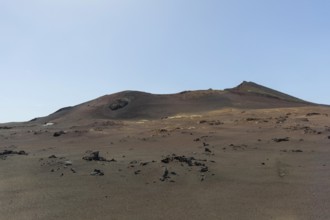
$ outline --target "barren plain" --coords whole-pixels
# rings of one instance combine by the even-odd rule
[[[0,219],[204,219],[295,219],[330,219],[330,107],[308,103],[252,83],[245,82],[236,88],[222,91],[189,91],[172,95],[155,95],[129,91],[104,97],[73,107],[65,108],[51,115],[26,122],[0,124]]]

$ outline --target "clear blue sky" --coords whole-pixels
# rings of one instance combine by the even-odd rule
[[[35,117],[47,115],[62,107],[74,105],[108,94],[123,90],[140,90],[155,93],[174,93],[184,90],[207,89],[222,89],[235,86],[244,80],[251,81],[279,90],[309,101],[330,104],[330,12],[330,0],[324,0],[89,0],[0,0],[0,87],[1,97],[0,122],[29,120]]]

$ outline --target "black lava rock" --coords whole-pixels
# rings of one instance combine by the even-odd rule
[[[207,172],[208,171],[208,167],[206,166],[205,166],[201,168],[200,172]]]
[[[83,157],[82,159],[89,161],[94,161],[92,160],[97,161],[107,161],[104,157],[100,157],[99,155],[99,151],[95,151],[93,152],[88,156]]]
[[[54,137],[58,137],[64,134],[66,134],[66,132],[62,131],[57,131],[59,132],[55,132],[53,135]]]
[[[129,104],[129,100],[126,98],[122,98],[124,99],[118,99],[114,102],[111,104],[110,104],[109,108],[113,111],[124,108],[125,107]]]
[[[104,176],[104,172],[98,169],[94,169],[94,171],[90,173],[90,175],[95,176]]]
[[[289,137],[284,137],[286,138],[273,138],[272,140],[276,142],[282,142],[289,141]]]
[[[0,156],[12,155],[16,155],[14,154],[19,155],[28,155],[25,151],[21,150],[21,151],[5,150],[2,152],[0,152]]]
[[[164,181],[169,178],[169,172],[167,168],[165,168],[162,176],[160,179],[162,181]]]

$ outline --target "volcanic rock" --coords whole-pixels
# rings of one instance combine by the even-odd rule
[[[114,102],[111,104],[110,104],[109,108],[114,111],[119,109],[123,108],[129,104],[129,100],[126,98],[122,98],[124,99],[118,99]]]
[[[100,157],[99,155],[99,151],[95,151],[93,152],[88,156],[84,156],[82,159],[89,161],[94,161],[92,160],[97,161],[107,161],[104,157]]]
[[[104,176],[104,172],[98,169],[93,169],[95,170],[91,172],[90,175],[95,176]]]
[[[66,132],[61,130],[61,131],[56,132],[52,135],[55,137],[58,137],[64,134],[66,134]]]
[[[284,137],[286,138],[273,138],[272,140],[276,142],[282,142],[289,141],[289,137]]]

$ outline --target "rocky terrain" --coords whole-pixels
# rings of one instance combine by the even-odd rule
[[[221,90],[190,91],[169,95],[159,95],[130,91],[104,96],[77,106],[64,108],[46,117],[34,119],[28,122],[0,124],[0,219],[272,219],[330,219],[330,191],[330,110],[328,106],[313,104],[251,82],[244,82],[233,89]]]

